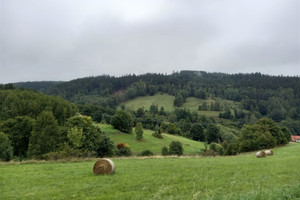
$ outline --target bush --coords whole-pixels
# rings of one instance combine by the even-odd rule
[[[104,135],[102,139],[98,144],[97,143],[98,147],[96,150],[97,156],[100,157],[109,156],[113,156],[115,153],[114,149],[114,145],[113,141],[109,140],[111,139],[105,136]]]
[[[142,151],[140,155],[143,156],[151,156],[155,154],[151,151],[149,150],[145,150],[143,151]]]
[[[94,125],[91,117],[85,116],[75,116],[73,117],[68,119],[67,124],[67,139],[70,146],[75,149],[81,149],[84,151],[92,152],[92,151],[96,152],[99,147],[99,144],[102,142],[104,135],[101,131],[100,128]]]
[[[114,116],[112,117],[111,122],[112,126],[117,129],[121,131],[126,133],[130,133],[132,132],[133,122],[132,115],[127,112],[122,110],[118,110]]]
[[[239,147],[240,149],[240,146],[238,142],[232,142],[234,143],[230,143],[227,147],[224,152],[224,155],[235,155],[239,153],[240,152]]]
[[[164,146],[162,149],[162,155],[167,156],[165,155],[169,155],[169,152],[168,147]]]
[[[9,139],[7,135],[2,132],[0,132],[0,160],[7,161],[11,160],[13,155],[13,149],[11,145],[11,141]]]
[[[183,148],[181,142],[177,141],[172,141],[169,146],[169,154],[173,155],[177,155],[179,156],[183,154]]]
[[[219,155],[223,155],[224,153],[224,149],[222,145],[215,143],[211,143],[210,146],[210,150],[216,151],[215,152]]]
[[[160,134],[161,133],[155,132],[151,135],[153,136],[157,138],[163,139],[162,138],[164,137]]]
[[[51,160],[68,159],[66,160],[73,158],[81,158],[94,157],[96,156],[96,152],[85,152],[81,150],[77,149],[73,149],[68,146],[65,146],[62,150],[55,152],[50,152],[42,155],[41,158],[47,160]]]
[[[128,156],[132,155],[132,152],[130,148],[128,148],[124,147],[126,148],[122,148],[117,151],[117,156]]]
[[[47,153],[56,151],[58,147],[59,143],[59,130],[58,123],[54,116],[52,112],[48,111],[43,111],[39,116],[35,122],[33,127],[32,134],[29,140],[29,142],[28,153],[29,157],[34,157],[38,158]]]
[[[176,127],[173,123],[169,123],[167,130],[168,133],[171,134],[176,134]]]
[[[205,133],[206,140],[208,143],[217,142],[219,141],[220,134],[219,133],[220,131],[218,127],[214,124],[209,124],[207,128],[206,135]]]
[[[117,149],[118,149],[116,153],[118,157],[119,156],[128,156],[132,155],[132,152],[129,145],[126,143],[120,143],[117,145]]]
[[[195,140],[196,141],[203,141],[205,140],[204,127],[200,124],[196,124],[198,123],[194,124],[191,126],[190,135],[189,135],[191,139]]]
[[[203,150],[202,155],[203,156],[214,156],[218,155],[217,152],[216,152],[213,150]]]
[[[136,137],[137,140],[141,140],[143,137],[143,129],[141,121],[140,123],[139,121],[136,125],[135,129]]]

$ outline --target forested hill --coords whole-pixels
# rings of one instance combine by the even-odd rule
[[[94,77],[90,77],[78,79],[56,85],[47,91],[49,94],[61,96],[70,100],[77,95],[95,95],[106,96],[113,95],[117,92],[127,90],[127,95],[125,99],[137,96],[152,95],[158,92],[163,92],[175,95],[179,92],[183,92],[188,96],[199,96],[198,91],[200,89],[211,95],[220,96],[227,98],[234,98],[238,100],[246,96],[251,97],[264,94],[257,94],[264,90],[275,91],[281,89],[291,89],[293,94],[298,98],[300,97],[300,77],[288,77],[263,75],[259,73],[251,74],[233,74],[233,75],[221,73],[209,73],[198,71],[183,71],[171,74],[171,75],[157,74],[129,75],[120,77],[108,76],[106,75]],[[245,94],[245,91],[241,91],[247,88],[255,89],[257,91],[250,91]],[[266,99],[274,94],[265,94],[264,99]],[[229,89],[236,89],[230,92],[229,93]],[[237,94],[239,90],[243,93]]]
[[[50,88],[56,85],[63,83],[62,81],[32,81],[34,82],[28,81],[30,82],[19,82],[12,84],[15,85],[17,87],[31,89],[42,92],[45,92]]]
[[[57,84],[49,88],[44,92],[51,95],[60,96],[75,103],[86,105],[91,104],[115,109],[117,105],[130,99],[140,96],[154,95],[158,92],[165,93],[175,96],[179,103],[175,102],[177,107],[181,107],[180,98],[184,101],[189,97],[196,97],[202,99],[211,99],[218,98],[240,102],[243,110],[247,110],[259,118],[263,116],[269,117],[276,121],[281,121],[287,119],[298,120],[300,117],[300,77],[269,76],[258,73],[248,74],[237,74],[209,73],[201,71],[182,71],[171,75],[161,74],[125,75],[127,76],[117,77],[105,75],[94,77],[87,77]]]

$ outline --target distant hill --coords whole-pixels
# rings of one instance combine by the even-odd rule
[[[239,110],[248,110],[250,114],[258,118],[262,116],[267,116],[278,122],[287,119],[300,120],[300,77],[269,76],[258,73],[248,74],[237,74],[209,73],[201,71],[181,71],[170,75],[162,74],[154,74],[130,75],[118,77],[104,75],[102,76],[82,78],[58,84],[48,88],[46,93],[51,95],[60,96],[74,103],[86,105],[94,105],[113,108],[114,109],[122,103],[137,97],[152,96],[160,92],[175,97],[174,102],[177,97],[183,98],[184,103],[191,97],[202,99],[213,99],[217,98],[237,102],[241,105]],[[243,118],[243,113],[238,117]],[[213,110],[222,110],[220,109],[210,109]],[[238,114],[238,109],[235,114]],[[182,104],[177,106],[181,107]]]
[[[213,113],[214,118],[219,112],[223,112],[220,116],[229,119],[235,119],[241,121],[241,124],[253,122],[262,117],[267,117],[272,119],[277,122],[288,120],[285,124],[294,134],[300,131],[295,125],[300,121],[300,77],[276,76],[265,75],[260,73],[244,74],[209,73],[201,71],[185,71],[169,74],[151,73],[139,75],[134,74],[118,77],[105,75],[92,77],[81,78],[66,82],[37,82],[15,83],[19,87],[24,87],[34,89],[50,95],[59,96],[74,103],[82,105],[91,105],[114,109],[123,104],[130,105],[130,101],[142,103],[134,99],[143,97],[151,99],[156,94],[163,94],[168,95],[169,99],[161,102],[167,102],[166,111],[172,111],[178,99],[183,101],[174,108],[194,107],[192,110],[197,110],[198,105],[201,112],[208,116]],[[216,99],[220,99],[221,105],[212,104]],[[169,101],[170,98],[174,99],[174,103]],[[149,104],[140,104],[148,107]],[[136,105],[131,108],[136,109]],[[292,122],[290,121],[297,121],[297,123]],[[205,101],[207,105],[203,104]]]
[[[22,82],[12,83],[17,87],[22,88],[33,89],[33,90],[45,93],[48,89],[56,85],[63,83],[63,81],[37,81],[33,82]]]

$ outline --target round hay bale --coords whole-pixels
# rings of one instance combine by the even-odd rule
[[[114,173],[115,169],[115,165],[112,160],[103,158],[103,159],[98,160],[94,165],[93,169],[93,173],[96,175],[103,174],[110,174]]]
[[[272,156],[273,155],[273,151],[271,150],[266,150],[265,152],[267,156]]]
[[[265,151],[260,151],[256,153],[256,157],[259,158],[266,157],[266,155]]]

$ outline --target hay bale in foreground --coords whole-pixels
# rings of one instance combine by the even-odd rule
[[[96,175],[103,174],[110,174],[114,173],[115,169],[115,165],[112,160],[103,158],[103,159],[98,160],[94,165],[93,169],[93,173]]]
[[[271,150],[266,150],[265,152],[267,156],[272,156],[273,155],[273,151]]]
[[[256,157],[259,158],[266,157],[266,155],[265,151],[260,151],[256,153]]]

